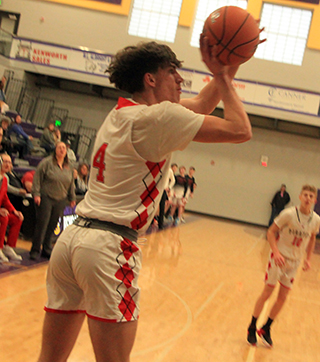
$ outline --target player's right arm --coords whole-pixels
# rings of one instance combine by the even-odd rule
[[[242,103],[239,98],[232,84],[232,80],[238,68],[239,67],[230,67],[222,65],[218,60],[216,56],[216,47],[209,47],[208,39],[205,37],[201,37],[200,42],[200,48],[203,61],[211,72],[214,78],[196,97],[190,99],[180,100],[181,104],[197,113],[206,114],[204,121],[200,129],[196,135],[193,141],[208,143],[221,142],[236,143],[241,143],[250,140],[252,133],[250,121]],[[209,115],[221,99],[224,104],[224,119]]]
[[[200,39],[200,49],[202,60],[212,74],[213,78],[197,95],[191,98],[180,99],[180,104],[189,109],[197,113],[208,115],[211,114],[221,100],[221,94],[219,88],[219,86],[216,81],[217,74],[222,73],[227,73],[231,80],[233,79],[239,67],[240,66],[225,66],[219,62],[216,56],[216,47],[210,47],[209,45],[208,38],[201,34]]]
[[[227,73],[215,74],[215,81],[221,95],[221,98],[224,104],[224,118],[221,118],[209,115],[205,116],[204,121],[202,125],[193,140],[197,142],[209,143],[213,143],[217,142],[221,143],[225,142],[232,143],[241,143],[250,140],[252,136],[252,131],[250,121],[242,103],[239,98],[232,84],[231,79]]]
[[[280,229],[274,222],[269,228],[267,232],[267,239],[270,245],[270,247],[273,253],[273,257],[275,261],[275,264],[280,267],[285,265],[285,260],[284,258],[281,254],[277,246],[277,240],[280,230]]]

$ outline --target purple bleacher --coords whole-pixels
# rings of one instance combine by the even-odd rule
[[[26,166],[14,166],[13,169],[17,174],[22,176],[23,175],[27,172],[30,171],[34,170],[35,168],[36,167]]]
[[[6,112],[5,115],[6,116],[10,118],[15,118],[18,113],[17,111],[12,111],[10,110]]]
[[[28,130],[33,131],[35,130],[37,126],[34,124],[25,122],[21,122],[21,125],[23,129],[27,132]]]
[[[36,128],[37,126],[35,124],[24,122],[22,122],[21,125],[23,129],[28,135],[33,137],[34,138],[40,138],[42,134],[42,133],[37,131]]]
[[[30,131],[32,130],[25,130],[25,131],[28,135],[33,137],[34,138],[40,138],[42,134],[41,132],[38,132],[35,130]]]
[[[40,162],[44,157],[42,156],[26,155],[25,158],[29,163],[30,166],[37,167]]]

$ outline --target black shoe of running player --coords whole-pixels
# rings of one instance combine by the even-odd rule
[[[249,326],[247,333],[247,340],[250,345],[255,346],[257,345],[256,328],[250,328]]]
[[[270,331],[270,329],[264,329],[262,328],[257,331],[257,332],[259,336],[262,340],[265,345],[269,347],[271,347],[273,346],[273,342],[271,338]]]

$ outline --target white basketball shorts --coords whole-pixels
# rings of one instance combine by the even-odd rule
[[[123,237],[105,230],[91,229],[72,225],[64,230],[53,249],[49,264],[47,275],[47,286],[48,300],[45,307],[46,312],[65,313],[86,313],[89,318],[110,322],[123,322],[137,320],[139,315],[139,308],[140,290],[137,283],[141,264],[141,252],[137,244]]]
[[[265,276],[265,283],[270,286],[275,286],[278,281],[283,286],[289,289],[291,289],[294,282],[294,279],[300,264],[300,260],[293,260],[285,258],[285,265],[282,267],[276,266],[274,260],[272,251],[270,255]]]

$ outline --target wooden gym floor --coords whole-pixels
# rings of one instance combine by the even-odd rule
[[[294,287],[283,310],[274,323],[272,329],[273,349],[265,348],[260,341],[258,347],[250,347],[246,342],[246,330],[250,320],[255,300],[262,289],[264,274],[269,248],[265,238],[266,228],[189,214],[186,224],[150,234],[139,241],[143,252],[143,266],[139,282],[142,292],[140,317],[137,336],[130,362],[320,362],[320,287],[320,255],[316,252],[313,257],[313,268],[306,273],[299,269]],[[40,345],[42,323],[44,315],[43,306],[46,299],[45,278],[47,262],[18,272],[4,273],[0,279],[0,362],[31,362],[37,360]],[[86,323],[85,323],[68,362],[95,362]],[[269,305],[263,310],[259,325],[267,319]],[[19,240],[18,247],[28,249],[31,243]]]

